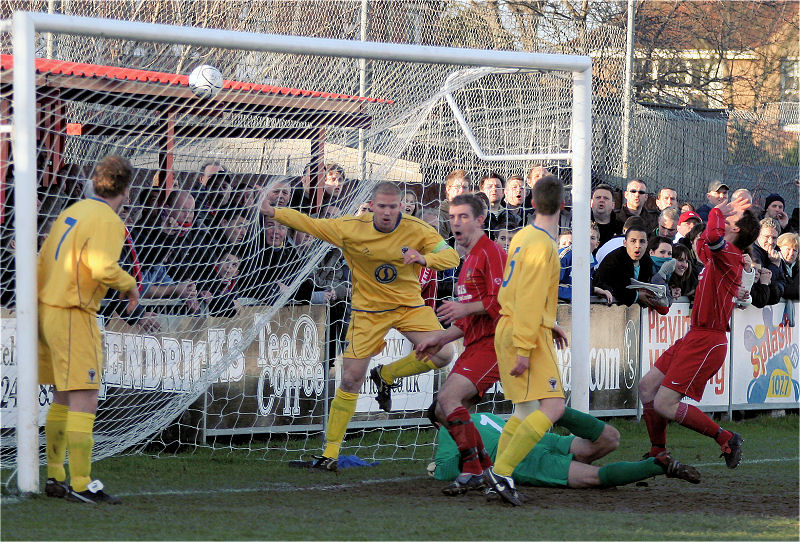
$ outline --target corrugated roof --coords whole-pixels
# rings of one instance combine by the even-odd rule
[[[36,58],[35,63],[37,73],[42,74],[67,75],[90,78],[123,80],[170,85],[180,85],[188,88],[188,75],[182,75],[136,69]],[[358,102],[381,103],[390,104],[394,101],[381,98],[364,97],[269,85],[257,84],[232,80],[224,80],[222,88],[243,92],[257,92],[267,94],[319,98]],[[13,55],[0,55],[0,70],[6,71],[13,68]]]

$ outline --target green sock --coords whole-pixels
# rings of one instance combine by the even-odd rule
[[[636,462],[620,462],[614,463],[601,467],[598,474],[600,480],[603,485],[609,487],[623,485],[642,480],[653,476],[665,474],[663,468],[655,462],[655,458],[648,458],[648,459]]]
[[[569,407],[565,407],[564,415],[556,422],[556,425],[562,426],[571,432],[575,436],[587,439],[593,442],[599,438],[605,427],[605,423],[598,419],[586,413],[573,409]]]

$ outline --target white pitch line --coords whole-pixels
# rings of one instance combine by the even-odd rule
[[[428,476],[405,476],[401,477],[363,480],[351,483],[302,486],[295,486],[284,482],[249,488],[212,488],[200,490],[169,490],[148,492],[126,493],[115,493],[120,497],[147,496],[188,496],[200,494],[227,493],[227,494],[250,493],[273,491],[293,492],[300,491],[324,491],[355,488],[367,485],[373,485],[383,483],[400,482],[428,478]]]
[[[214,493],[239,494],[272,491],[294,492],[299,491],[325,491],[356,488],[361,486],[424,479],[430,476],[406,476],[392,478],[370,479],[344,484],[335,484],[304,486],[295,486],[285,482],[250,488],[214,488],[191,490],[170,490],[130,493],[116,493],[120,497],[149,496],[187,496]],[[741,464],[757,464],[787,462],[799,462],[800,458],[772,458],[748,460],[743,460]],[[28,500],[13,496],[2,496],[2,505],[22,503]],[[694,464],[695,467],[720,467],[725,466],[724,462]]]
[[[764,459],[742,460],[741,464],[745,465],[748,464],[759,464],[781,462],[787,462],[792,461],[796,462],[800,461],[800,458],[794,457],[796,458],[768,458]],[[692,466],[697,467],[711,467],[716,466],[721,467],[726,466],[723,460],[721,458],[720,462],[712,462],[706,463],[692,464]]]

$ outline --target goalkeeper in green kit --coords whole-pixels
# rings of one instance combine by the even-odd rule
[[[612,426],[592,416],[567,407],[564,416],[570,416],[570,424],[580,435],[563,436],[548,432],[514,470],[512,477],[518,484],[546,487],[559,487],[580,488],[620,486],[658,475],[681,479],[694,483],[700,483],[700,474],[695,468],[673,460],[668,452],[636,462],[618,462],[599,467],[590,463],[615,450],[619,444],[619,432]],[[460,473],[460,454],[453,440],[447,431],[438,431],[434,476],[437,480],[454,480]],[[496,456],[497,444],[505,422],[502,418],[490,413],[471,414],[472,421],[480,434],[486,449],[493,460]]]

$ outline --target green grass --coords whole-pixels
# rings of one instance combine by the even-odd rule
[[[383,461],[378,467],[342,470],[338,475],[292,469],[280,461],[263,461],[264,454],[222,453],[205,450],[173,456],[125,456],[97,462],[93,473],[107,484],[109,491],[123,497],[123,506],[90,507],[42,497],[19,500],[5,495],[2,508],[2,536],[3,540],[40,539],[214,539],[616,539],[737,539],[798,540],[798,416],[779,418],[762,417],[724,425],[745,435],[745,461],[737,470],[726,470],[713,441],[682,428],[670,426],[670,447],[679,459],[699,465],[704,480],[699,486],[658,477],[641,486],[633,485],[607,490],[524,489],[533,500],[518,510],[486,501],[478,494],[451,499],[440,494],[442,483],[425,476],[425,467],[431,459]],[[648,444],[643,424],[622,420],[613,421],[623,434],[620,449],[599,463],[637,459]],[[374,442],[378,435],[366,435],[363,443]],[[385,433],[383,439],[397,439],[397,434]]]

